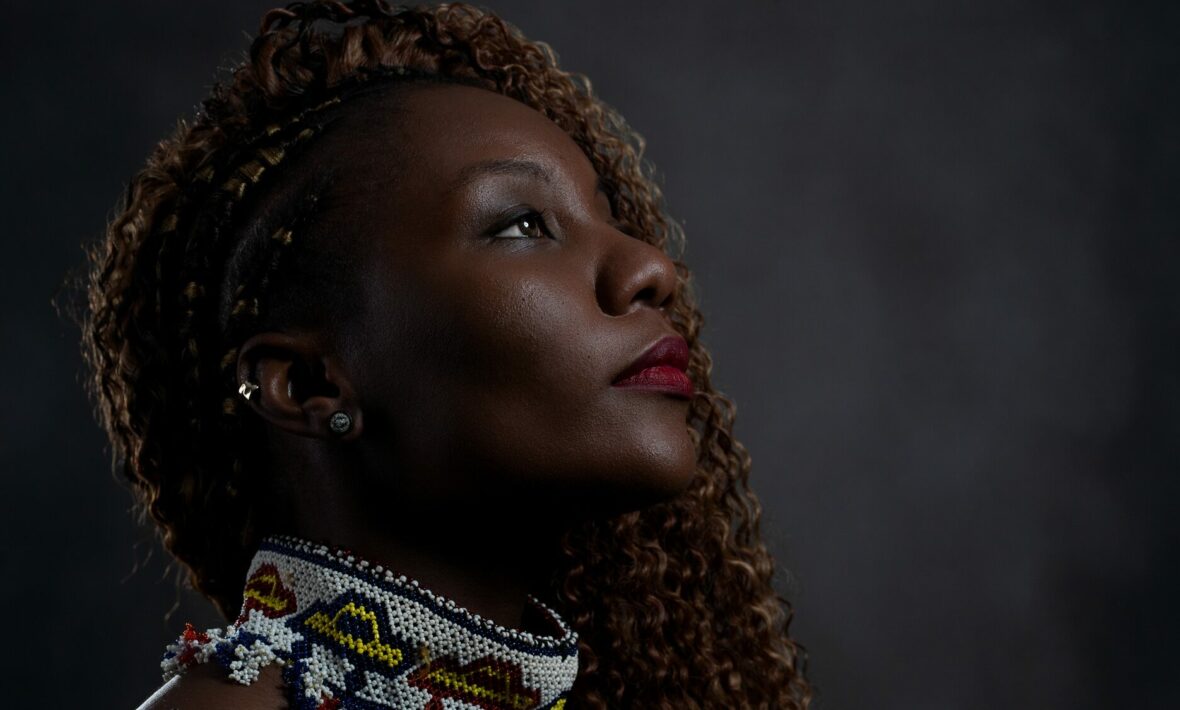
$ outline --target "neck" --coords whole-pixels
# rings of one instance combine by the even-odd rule
[[[562,527],[558,522],[546,522],[535,516],[514,515],[493,504],[440,506],[404,500],[392,505],[389,496],[371,495],[368,501],[342,500],[338,489],[317,491],[315,506],[297,513],[293,533],[310,540],[343,547],[360,556],[418,581],[421,585],[502,626],[527,631],[550,631],[527,627],[526,600],[531,590],[542,588],[557,564]]]

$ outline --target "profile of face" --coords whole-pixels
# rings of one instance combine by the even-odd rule
[[[589,508],[591,512],[623,512],[673,495],[685,489],[695,470],[696,454],[687,419],[691,395],[669,389],[616,386],[616,378],[661,339],[678,336],[665,311],[678,288],[674,262],[661,250],[620,230],[592,163],[567,133],[533,108],[489,90],[461,85],[427,85],[362,99],[363,105],[342,113],[328,143],[340,182],[325,219],[347,231],[349,248],[360,249],[357,313],[324,348],[327,378],[341,387],[292,404],[322,415],[341,408],[358,413],[347,443],[357,467],[377,473],[380,488],[394,492],[403,504],[434,510],[460,500],[504,508],[554,504]],[[295,417],[267,416],[290,433],[321,436]]]

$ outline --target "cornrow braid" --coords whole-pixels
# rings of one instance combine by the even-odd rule
[[[295,224],[274,229],[275,238],[261,239],[255,247],[258,275],[245,271],[237,285],[223,283],[222,266],[228,253],[243,248],[235,238],[235,220],[251,200],[258,201],[271,173],[323,131],[323,124],[309,123],[312,116],[340,102],[335,97],[293,114],[287,121],[270,123],[225,160],[220,169],[210,162],[197,171],[187,190],[178,197],[173,213],[163,220],[159,256],[157,262],[158,304],[168,303],[165,289],[168,283],[183,284],[173,313],[160,309],[161,323],[179,323],[174,332],[178,391],[185,395],[173,415],[182,419],[193,455],[193,477],[216,476],[221,482],[205,481],[200,496],[158,497],[151,514],[158,520],[179,520],[213,508],[226,519],[243,521],[224,530],[233,540],[212,536],[191,543],[175,540],[174,554],[186,553],[185,544],[200,544],[214,549],[241,548],[255,536],[253,520],[258,511],[238,496],[245,484],[255,493],[262,480],[241,477],[244,470],[262,470],[241,457],[252,449],[241,445],[244,439],[259,435],[258,422],[242,418],[232,395],[235,385],[232,359],[238,348],[215,345],[240,339],[259,319],[260,301],[273,272],[290,244]],[[210,595],[223,595],[232,609],[237,582],[206,573],[195,586]],[[229,288],[235,299],[226,309],[216,295]],[[224,351],[214,360],[205,354],[209,348]],[[307,207],[316,204],[316,193],[304,197]],[[305,208],[300,214],[301,223],[310,217]]]
[[[241,342],[258,328],[260,315],[271,278],[279,269],[285,254],[291,249],[296,236],[314,215],[319,201],[319,192],[310,192],[302,198],[299,212],[294,220],[272,231],[259,250],[262,254],[263,265],[255,279],[241,282],[233,291],[232,306],[223,319],[224,342],[232,343],[219,359],[218,392],[228,393],[222,400],[221,413],[223,417],[224,434],[235,443],[227,449],[232,452],[241,452],[230,461],[224,486],[225,495],[237,500],[242,486],[249,486],[249,493],[257,493],[262,486],[258,478],[241,478],[245,470],[262,470],[261,462],[248,463],[242,459],[251,448],[243,444],[252,438],[256,441],[260,440],[261,433],[256,418],[242,416],[242,401],[236,394],[236,364]],[[248,540],[252,537],[251,524],[243,528],[243,537]],[[246,511],[245,517],[248,521],[256,511]]]
[[[773,562],[759,534],[759,502],[749,487],[750,456],[733,435],[734,405],[711,385],[712,360],[700,337],[704,318],[695,304],[680,226],[666,215],[654,167],[643,159],[644,141],[618,113],[595,97],[587,78],[561,70],[552,49],[484,10],[461,3],[398,9],[381,0],[309,0],[267,12],[246,60],[212,90],[197,115],[159,145],[130,183],[102,242],[91,248],[83,347],[99,416],[112,444],[112,464],[131,483],[143,509],[160,530],[164,547],[189,570],[189,581],[225,613],[236,611],[250,558],[259,536],[270,526],[263,447],[247,445],[264,425],[233,397],[236,350],[252,332],[305,314],[289,305],[308,279],[301,269],[332,269],[339,256],[316,225],[336,187],[301,173],[294,164],[356,96],[372,88],[414,81],[457,82],[481,87],[519,101],[555,122],[582,149],[607,188],[616,217],[633,236],[672,253],[679,282],[668,316],[690,346],[688,373],[698,390],[687,419],[697,454],[697,475],[684,497],[609,521],[587,523],[564,540],[565,557],[550,586],[558,609],[579,633],[581,669],[568,707],[741,707],[804,710],[810,702],[805,650],[787,633],[792,609],[772,588]],[[316,303],[328,315],[341,306]]]
[[[221,357],[219,364],[222,381],[231,389],[235,388],[237,358],[240,342],[257,330],[259,316],[263,308],[261,304],[273,276],[278,273],[285,253],[289,250],[303,227],[309,223],[314,216],[321,198],[318,190],[306,194],[301,198],[298,210],[293,220],[278,227],[269,233],[259,246],[255,260],[263,264],[254,278],[240,282],[232,293],[232,298],[225,302],[230,307],[221,319],[225,340],[232,344]],[[237,415],[241,400],[231,395],[224,400],[222,409],[226,414]]]

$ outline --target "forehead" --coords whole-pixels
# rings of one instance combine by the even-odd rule
[[[523,103],[483,88],[459,85],[418,84],[365,100],[345,132],[362,140],[351,141],[350,162],[356,168],[368,167],[368,179],[380,182],[383,176],[397,177],[401,183],[412,182],[441,190],[452,186],[471,165],[505,159],[523,159],[542,165],[549,173],[579,182],[595,181],[594,168],[573,139],[547,117]]]

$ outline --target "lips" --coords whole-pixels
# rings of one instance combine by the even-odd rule
[[[686,372],[689,359],[689,351],[687,343],[681,336],[667,336],[658,341],[615,378],[613,386],[646,389],[662,391],[691,397],[696,391]]]

